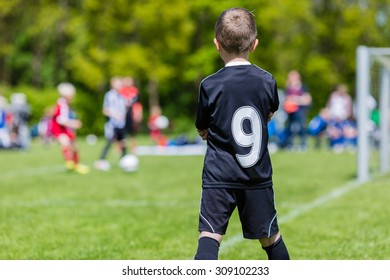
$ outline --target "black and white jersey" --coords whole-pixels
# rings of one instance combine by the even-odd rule
[[[269,113],[277,111],[279,104],[276,81],[271,74],[260,68],[247,62],[229,63],[222,69],[204,79],[200,85],[196,124],[197,129],[208,129],[207,144],[207,151],[205,156],[202,179],[204,188],[259,188],[272,186],[272,168],[267,146],[268,142],[268,130],[267,126]]]

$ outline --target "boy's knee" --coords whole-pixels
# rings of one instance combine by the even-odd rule
[[[270,237],[262,238],[259,239],[260,244],[261,242],[262,247],[266,247],[270,246],[276,242],[281,237],[280,232],[277,232],[276,234]]]

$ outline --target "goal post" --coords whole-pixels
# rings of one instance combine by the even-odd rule
[[[380,172],[384,173],[389,171],[389,118],[390,96],[390,48],[371,48],[364,46],[358,46],[356,56],[357,61],[356,78],[356,84],[357,112],[358,134],[357,165],[357,177],[358,181],[363,182],[368,181],[370,177],[370,151],[369,126],[370,119],[369,118],[370,111],[368,105],[372,87],[371,70],[373,64],[376,63],[379,67],[379,91],[378,98],[380,122],[379,125],[379,136]]]

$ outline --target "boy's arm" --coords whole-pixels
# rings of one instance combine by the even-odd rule
[[[274,87],[272,101],[273,101],[271,106],[271,110],[270,114],[273,114],[269,116],[269,120],[271,118],[274,113],[278,110],[279,106],[279,99],[277,85],[276,81],[274,79]]]
[[[275,113],[270,112],[268,116],[268,122],[269,122],[274,114]]]
[[[208,129],[199,130],[198,128],[198,133],[200,137],[204,140],[207,140]]]
[[[203,140],[207,140],[207,135],[209,124],[209,114],[207,98],[205,93],[201,86],[200,87],[198,100],[197,111],[197,116],[195,124],[199,134]]]
[[[68,105],[61,103],[62,104],[58,104],[58,106],[57,111],[58,109],[58,114],[55,118],[55,121],[59,124],[66,127],[73,129],[79,129],[82,125],[81,121],[77,119],[71,119],[70,116],[70,112],[69,105]]]

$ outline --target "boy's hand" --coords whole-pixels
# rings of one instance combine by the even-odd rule
[[[268,116],[268,123],[270,121],[274,113],[270,112]]]
[[[82,122],[80,120],[76,119],[74,119],[72,123],[72,128],[74,129],[78,129],[82,127]]]
[[[198,132],[199,136],[203,139],[201,140],[207,140],[208,129],[199,130],[198,128]]]

